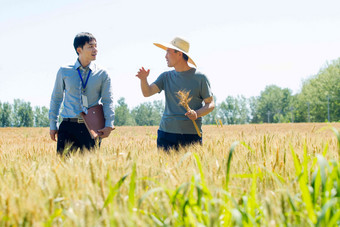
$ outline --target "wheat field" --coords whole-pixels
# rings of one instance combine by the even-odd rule
[[[300,124],[272,124],[221,126],[203,126],[203,145],[182,148],[177,152],[166,153],[156,149],[157,127],[118,127],[108,138],[103,140],[100,148],[92,151],[72,153],[69,157],[56,156],[56,143],[49,139],[49,128],[0,128],[0,226],[340,226],[340,180],[339,133],[340,123],[302,123]]]

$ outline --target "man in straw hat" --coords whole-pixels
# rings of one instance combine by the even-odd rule
[[[202,121],[201,117],[206,115],[212,111],[215,106],[211,90],[209,81],[205,75],[197,72],[195,68],[189,66],[189,63],[196,67],[195,63],[189,55],[189,42],[176,36],[170,43],[153,43],[158,47],[163,48],[166,52],[165,58],[169,67],[174,67],[175,70],[163,72],[156,80],[155,82],[149,85],[147,78],[151,70],[145,70],[143,66],[138,72],[136,76],[141,80],[141,89],[144,97],[149,97],[164,90],[165,96],[165,109],[159,127],[157,141],[157,147],[162,148],[167,151],[172,148],[178,149],[179,145],[183,146],[186,145],[196,143],[202,144],[202,131],[201,129]],[[177,94],[180,91],[190,92],[191,101],[188,103],[190,107],[189,111],[179,105],[180,100]],[[193,121],[198,125],[197,131],[194,126]]]

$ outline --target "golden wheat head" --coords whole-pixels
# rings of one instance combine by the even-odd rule
[[[192,97],[189,97],[190,91],[181,90],[179,91],[178,91],[176,96],[178,97],[180,101],[179,104],[186,108],[188,111],[188,107],[190,110],[188,103],[189,105],[190,100],[191,102]]]
[[[189,106],[189,102],[191,101],[192,97],[189,97],[190,91],[189,91],[182,90],[178,91],[176,95],[179,99],[180,100],[179,105],[181,105],[188,111],[192,110],[191,109]],[[192,121],[196,130],[197,134],[201,137],[201,134],[195,121],[193,119]]]

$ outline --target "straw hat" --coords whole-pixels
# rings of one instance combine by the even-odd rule
[[[189,42],[181,38],[177,37],[176,37],[169,43],[154,43],[156,46],[165,50],[166,50],[169,48],[174,49],[183,53],[187,55],[188,57],[188,62],[192,64],[196,67],[197,67],[193,60],[190,58],[189,53],[188,55],[190,45]]]

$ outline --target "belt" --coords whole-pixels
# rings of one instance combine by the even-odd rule
[[[63,118],[63,121],[69,122],[84,123],[84,120],[81,118]]]

